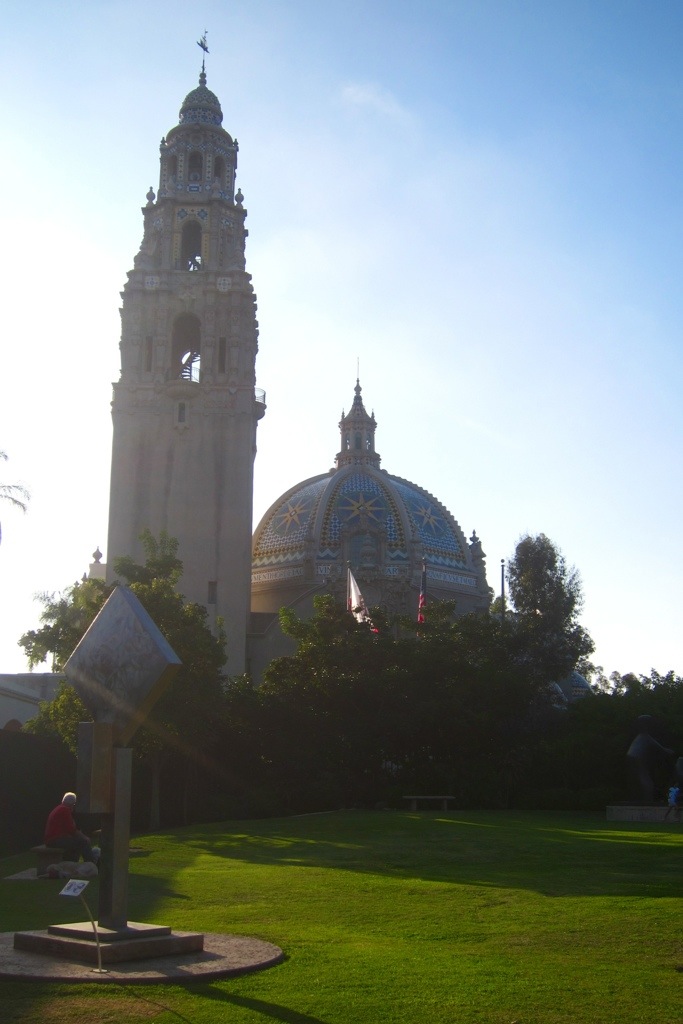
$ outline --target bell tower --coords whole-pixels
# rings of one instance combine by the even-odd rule
[[[163,530],[179,540],[179,555],[185,567],[179,588],[186,598],[206,606],[212,623],[221,615],[227,634],[228,673],[244,672],[246,635],[250,601],[253,476],[257,423],[265,412],[265,394],[254,387],[258,332],[255,295],[245,265],[245,212],[241,191],[234,192],[238,145],[223,127],[219,99],[207,87],[203,63],[198,86],[185,97],[177,124],[161,142],[158,192],[150,188],[143,209],[144,237],[122,293],[121,375],[113,394],[113,443],[108,548],[108,575],[113,578],[113,559],[124,554],[143,560],[140,534],[147,528],[156,536]]]

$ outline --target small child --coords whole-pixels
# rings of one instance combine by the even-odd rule
[[[680,788],[676,785],[672,785],[668,792],[668,805],[667,810],[664,816],[664,820],[667,820],[671,812],[674,811],[674,815],[680,822],[681,816],[681,798],[682,794]]]

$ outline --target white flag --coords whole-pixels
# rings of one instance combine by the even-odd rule
[[[347,610],[352,613],[358,622],[370,622],[370,618],[362,595],[356,580],[349,568],[348,571],[347,598]]]

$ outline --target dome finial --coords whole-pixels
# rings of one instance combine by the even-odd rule
[[[197,41],[197,45],[202,49],[203,53],[208,54],[209,52],[207,41],[207,31],[206,28],[201,38]],[[202,59],[202,68],[199,79],[200,86],[206,86],[205,58]]]
[[[218,98],[206,86],[205,60],[203,58],[198,87],[187,95],[180,109],[179,124],[196,124],[221,126],[223,116]],[[207,30],[197,42],[204,54],[209,54],[206,38]]]

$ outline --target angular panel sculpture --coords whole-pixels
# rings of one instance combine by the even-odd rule
[[[78,737],[78,783],[79,805],[85,812],[102,814],[99,914],[99,923],[102,928],[120,931],[127,928],[127,910],[132,752],[128,744],[181,666],[181,662],[135,595],[123,586],[117,586],[66,663],[65,674],[94,718],[93,723],[80,723]]]

